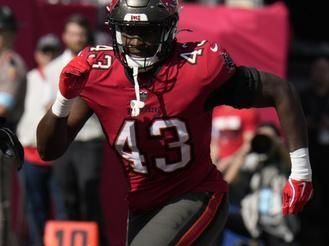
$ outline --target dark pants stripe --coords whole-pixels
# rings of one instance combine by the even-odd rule
[[[151,246],[155,245],[159,246],[166,245],[196,245],[212,245],[220,235],[223,227],[226,221],[228,211],[227,196],[223,194],[201,193],[188,193],[167,203],[163,207],[143,213],[131,214],[129,218],[128,241],[129,245],[136,246]]]
[[[228,217],[229,211],[229,207],[228,196],[229,195],[225,194],[218,208],[214,218],[213,219],[208,226],[201,235],[193,244],[195,246],[213,246],[218,245],[225,225]]]
[[[222,193],[216,193],[212,195],[212,196],[209,200],[207,206],[204,210],[203,212],[200,216],[189,229],[185,233],[181,238],[176,244],[178,246],[183,246],[190,245],[194,242],[196,241],[209,225],[210,223],[215,217],[217,211],[224,198],[224,194]]]

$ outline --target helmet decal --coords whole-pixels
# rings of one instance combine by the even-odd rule
[[[126,14],[124,17],[124,21],[133,21],[131,22],[138,21],[148,21],[148,19],[146,14]]]

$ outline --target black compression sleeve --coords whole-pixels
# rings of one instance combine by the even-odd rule
[[[253,106],[255,95],[258,91],[262,89],[260,74],[258,70],[252,67],[238,66],[235,73],[228,81],[226,81],[224,85],[217,89],[212,92],[209,96],[206,102],[206,110],[209,110],[216,106],[223,105],[228,105],[237,108],[249,108]]]

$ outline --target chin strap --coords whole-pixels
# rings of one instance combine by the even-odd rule
[[[133,68],[134,89],[135,89],[136,100],[131,100],[130,104],[132,111],[131,115],[134,117],[138,116],[140,113],[140,109],[144,107],[145,103],[140,100],[140,92],[138,80],[138,68],[139,67],[135,66]]]

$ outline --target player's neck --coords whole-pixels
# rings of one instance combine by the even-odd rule
[[[161,64],[155,64],[152,66],[148,67],[148,69],[145,69],[139,70],[138,75],[138,79],[140,86],[142,86],[146,87],[152,83],[154,79],[155,76],[161,67]],[[133,83],[133,73],[132,69],[126,67],[125,72],[130,81]]]

